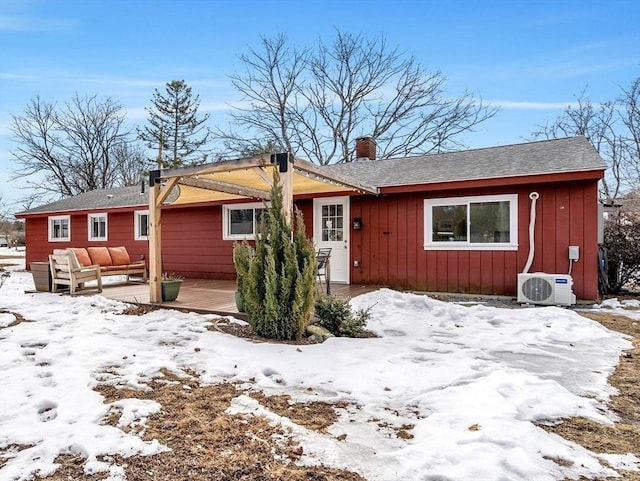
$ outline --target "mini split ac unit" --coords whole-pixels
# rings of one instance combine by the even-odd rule
[[[524,303],[546,305],[572,305],[576,303],[576,298],[572,290],[573,281],[570,275],[538,273],[520,273],[518,279],[517,302]]]

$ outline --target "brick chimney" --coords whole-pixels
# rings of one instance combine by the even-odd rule
[[[361,137],[356,139],[355,154],[356,160],[376,160],[376,144],[373,138],[369,137]]]

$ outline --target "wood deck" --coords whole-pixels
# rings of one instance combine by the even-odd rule
[[[246,315],[238,313],[235,303],[236,281],[203,279],[184,279],[177,301],[165,302],[155,304],[163,307],[205,313],[212,313],[222,315],[229,315],[244,319]],[[112,284],[104,283],[102,295],[108,298],[134,304],[151,305],[149,301],[149,285],[142,283],[124,283]],[[331,293],[339,297],[348,298],[376,290],[379,286],[367,286],[331,283]],[[92,295],[96,291],[91,291]]]

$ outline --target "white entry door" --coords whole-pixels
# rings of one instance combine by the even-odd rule
[[[332,282],[349,283],[350,262],[349,245],[349,197],[334,197],[314,199],[314,241],[316,248],[331,248],[330,267],[330,278]]]

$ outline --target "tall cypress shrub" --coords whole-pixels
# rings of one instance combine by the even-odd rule
[[[247,277],[241,288],[249,323],[256,334],[266,337],[281,340],[291,340],[300,338],[313,313],[317,264],[314,247],[312,243],[306,236],[302,214],[296,211],[295,233],[287,222],[283,212],[283,193],[277,169],[274,173],[274,182],[271,194],[271,206],[266,212],[266,223],[263,218],[256,241],[255,253],[251,258]]]

